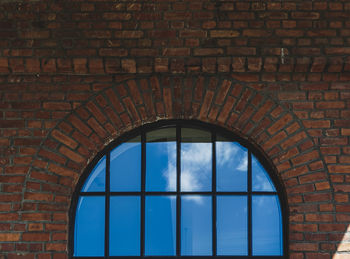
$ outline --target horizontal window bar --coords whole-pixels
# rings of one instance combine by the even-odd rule
[[[250,195],[277,195],[277,192],[179,192],[180,195]],[[176,192],[110,192],[110,195],[115,196],[121,196],[136,195],[140,195],[143,193],[146,195],[175,195],[178,193]],[[81,192],[80,195],[83,196],[103,196],[107,194],[104,192]]]
[[[233,259],[231,258],[238,259],[265,259],[272,258],[281,259],[288,258],[285,256],[274,256],[270,255],[272,256],[118,256],[98,257],[73,257],[71,258],[78,259],[101,259],[105,258],[118,259],[158,259],[162,258],[167,259],[218,259]]]

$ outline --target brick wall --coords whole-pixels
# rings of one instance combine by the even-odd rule
[[[196,119],[225,127],[248,139],[264,153],[274,165],[286,189],[290,212],[289,242],[290,258],[311,259],[350,258],[350,235],[347,231],[350,220],[350,82],[350,1],[319,1],[299,0],[277,1],[244,0],[218,1],[181,1],[175,0],[149,1],[61,1],[0,1],[0,258],[67,258],[68,211],[75,186],[85,167],[103,147],[122,134],[145,123],[171,118]]]

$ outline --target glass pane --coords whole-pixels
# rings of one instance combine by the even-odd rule
[[[146,191],[176,191],[176,131],[174,127],[169,129],[164,129],[153,131],[147,134],[146,139],[147,140],[146,147]],[[150,144],[149,141],[154,141]]]
[[[182,128],[181,131],[181,142],[190,143],[196,142],[203,143],[210,143],[211,141],[211,132],[198,129],[190,128]]]
[[[217,191],[247,191],[247,182],[248,160],[248,154],[247,149],[242,146],[236,142],[231,142],[218,141],[216,144],[216,165],[217,169],[216,173],[217,177]]]
[[[252,154],[252,190],[255,191],[268,191],[275,192],[276,190],[268,174],[258,160]]]
[[[141,173],[141,142],[134,140],[127,142],[120,145],[111,152],[110,175],[111,182],[110,183],[111,191],[140,191]]]
[[[75,224],[74,247],[74,256],[104,256],[105,225],[105,197],[99,196],[90,196],[88,197],[80,197],[78,203],[76,213]]]
[[[109,248],[111,256],[119,256],[123,255],[136,256],[140,255],[140,196],[115,196],[110,198],[110,231],[109,235],[110,241]]]
[[[192,195],[188,196],[186,195],[181,198],[181,255],[212,255],[212,198],[207,196],[196,196]]]
[[[182,128],[181,133],[181,191],[211,191],[212,187],[212,152],[211,133],[207,131],[189,128]]]
[[[252,235],[253,255],[283,255],[282,228],[282,224],[281,213],[278,196],[276,195],[256,195],[252,197]]]
[[[104,157],[99,160],[101,161],[99,161],[91,172],[82,189],[82,192],[103,192],[105,191],[105,187],[106,163],[106,158],[104,155]]]
[[[247,207],[247,196],[217,196],[217,255],[248,255],[248,240]]]
[[[176,255],[176,196],[147,196],[146,199],[145,228],[145,255]]]
[[[163,142],[176,141],[176,128],[172,127],[173,128],[165,128],[151,131],[146,134],[146,138],[147,142]]]
[[[211,191],[212,185],[212,143],[181,143],[181,191]]]

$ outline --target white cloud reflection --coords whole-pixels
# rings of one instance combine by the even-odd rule
[[[265,177],[261,175],[255,174],[254,179],[254,184],[253,182],[254,187],[253,187],[255,191],[274,191],[271,186],[270,182]]]
[[[243,148],[239,146],[239,144],[232,142],[216,142],[217,157],[217,161],[218,165],[223,166],[226,164],[232,164],[233,168],[239,171],[247,171],[248,165],[248,159],[247,152],[242,150]],[[233,165],[231,162],[235,160],[239,160],[239,163]],[[232,170],[232,173],[234,173],[234,170]]]
[[[212,143],[181,143],[181,190],[186,192],[199,191],[211,191],[212,177]],[[216,142],[217,158],[217,163],[221,165],[229,164],[231,169],[234,165],[232,172],[232,177],[234,177],[234,171],[247,171],[248,160],[246,151],[242,152],[242,148],[235,143],[229,142]],[[160,152],[166,152],[168,156],[168,164],[166,169],[161,173],[166,180],[167,184],[167,191],[172,191],[176,190],[176,145],[167,145],[168,148],[160,150]],[[188,199],[192,199],[200,203],[202,202],[201,196],[188,196]],[[232,165],[232,160],[238,161],[240,162]],[[240,159],[236,159],[238,155]]]
[[[252,157],[252,162],[253,182],[253,191],[276,191],[272,183],[270,178],[264,168],[253,155]]]

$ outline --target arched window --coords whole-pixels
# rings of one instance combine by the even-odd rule
[[[220,128],[197,122],[172,121],[153,124],[143,127],[117,140],[96,157],[80,182],[72,202],[71,215],[72,222],[70,232],[70,256],[75,258],[88,257],[133,257],[137,258],[166,256],[175,258],[200,257],[236,257],[257,258],[264,256],[279,258],[287,258],[285,203],[283,193],[266,162],[248,142]]]

